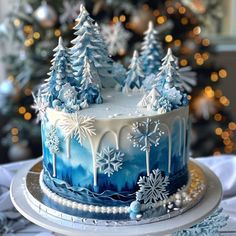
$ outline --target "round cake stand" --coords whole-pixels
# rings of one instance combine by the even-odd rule
[[[25,183],[25,178],[30,168],[37,163],[41,159],[37,159],[19,171],[15,176],[12,182],[10,192],[12,202],[18,211],[25,217],[32,222],[40,226],[57,233],[66,235],[93,236],[101,235],[106,236],[110,235],[115,236],[137,236],[146,235],[150,236],[153,235],[157,236],[162,235],[167,235],[183,229],[189,228],[210,215],[219,204],[222,196],[222,187],[220,182],[214,173],[208,168],[198,162],[190,160],[199,166],[204,172],[207,179],[207,189],[204,197],[196,206],[184,213],[178,216],[162,221],[154,223],[144,224],[143,225],[111,227],[101,226],[86,225],[68,221],[58,218],[44,212],[37,212],[33,209],[31,204],[27,200],[24,188],[23,187]]]

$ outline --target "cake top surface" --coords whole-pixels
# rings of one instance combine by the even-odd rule
[[[139,102],[143,95],[143,93],[140,93],[142,92],[125,95],[121,92],[111,89],[104,89],[102,91],[103,103],[99,105],[99,106],[95,104],[91,104],[89,108],[86,108],[79,111],[79,114],[84,115],[86,115],[94,117],[97,119],[117,118],[128,118],[140,116],[152,115],[156,115],[158,113],[152,110],[148,111],[146,109],[142,107],[137,107],[137,103]]]

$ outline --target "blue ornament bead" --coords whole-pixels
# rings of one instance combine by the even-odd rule
[[[130,205],[130,211],[136,213],[140,213],[141,209],[141,205],[140,202],[136,201],[133,201]]]
[[[62,105],[60,100],[56,100],[58,99],[54,100],[52,103],[52,106],[55,107],[59,106],[60,107]]]

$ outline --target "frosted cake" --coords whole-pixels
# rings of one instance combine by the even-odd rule
[[[98,26],[90,17],[85,8],[82,6],[75,27],[75,38],[70,49],[65,47],[61,38],[56,48],[48,79],[41,87],[37,95],[34,95],[35,105],[41,119],[42,144],[43,148],[43,169],[40,179],[40,185],[43,191],[54,201],[79,210],[97,213],[128,214],[132,212],[138,215],[150,208],[154,208],[163,204],[185,187],[188,181],[189,118],[188,99],[181,85],[178,70],[178,61],[169,49],[156,73],[146,74],[143,69],[142,59],[135,50],[128,72],[121,64],[113,62],[109,56]],[[146,34],[155,35],[155,31],[151,23]]]

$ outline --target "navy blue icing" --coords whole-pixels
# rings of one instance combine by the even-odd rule
[[[52,177],[49,172],[45,170],[43,178],[44,183],[54,192],[60,196],[70,200],[75,201],[79,203],[96,205],[103,206],[129,206],[132,201],[136,199],[136,192],[138,189],[138,184],[134,188],[135,192],[131,193],[127,192],[118,192],[110,190],[107,190],[101,193],[94,192],[89,189],[80,187],[72,187],[66,182]],[[174,194],[178,189],[187,184],[188,175],[187,166],[180,171],[174,175],[169,175],[169,179],[170,183],[167,188],[169,195]]]

